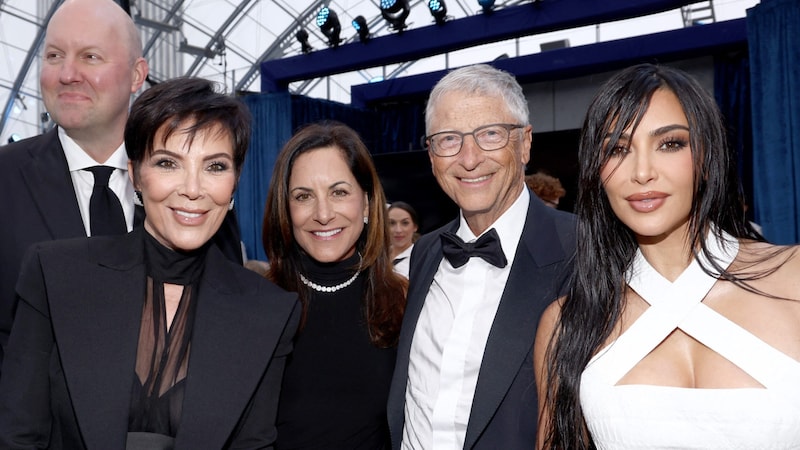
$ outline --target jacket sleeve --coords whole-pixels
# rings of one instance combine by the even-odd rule
[[[276,421],[277,417],[278,403],[284,370],[288,357],[293,348],[293,340],[299,323],[300,315],[299,303],[295,300],[275,351],[259,384],[234,434],[233,441],[225,448],[234,449],[273,449],[277,436]]]
[[[45,279],[40,261],[39,245],[35,245],[29,250],[24,259],[17,285],[18,305],[3,365],[2,377],[0,381],[0,449],[31,449],[48,448],[52,420],[49,379],[51,361],[55,361],[55,346],[50,317]]]

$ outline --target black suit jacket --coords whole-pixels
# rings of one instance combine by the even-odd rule
[[[37,242],[68,238],[85,237],[85,232],[67,162],[55,128],[43,135],[17,142],[0,148],[0,231],[0,324],[0,364],[12,324],[16,302],[14,289],[23,255],[30,245]],[[226,256],[241,263],[240,233],[235,215],[230,213],[214,239]],[[144,216],[143,209],[136,207],[135,227],[141,224]]]
[[[465,437],[464,449],[535,449],[537,414],[537,396],[534,378],[533,359],[533,347],[536,330],[542,312],[552,301],[562,294],[571,271],[575,244],[575,220],[573,215],[548,207],[531,192],[530,204],[522,234],[510,272],[487,342],[479,374]],[[434,276],[443,257],[440,236],[444,231],[457,231],[459,221],[455,220],[445,226],[420,238],[415,245],[411,258],[410,281],[407,305],[398,347],[398,356],[389,397],[388,416],[392,440],[392,448],[399,450],[404,426],[404,411],[410,349],[416,325]]]
[[[103,449],[124,449],[126,437],[146,279],[143,246],[141,229],[123,236],[85,238],[35,244],[24,261],[18,285],[20,304],[10,340],[0,387],[0,448]],[[209,250],[199,287],[181,423],[176,438],[176,449],[266,448],[275,440],[275,418],[283,369],[300,316],[295,294],[284,291],[258,275],[226,259],[214,245]]]

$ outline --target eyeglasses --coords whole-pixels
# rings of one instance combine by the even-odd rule
[[[444,131],[422,138],[422,146],[431,150],[436,156],[443,157],[449,157],[457,155],[462,148],[465,136],[472,135],[477,145],[484,151],[492,151],[501,149],[507,145],[510,137],[511,130],[521,128],[525,125],[507,124],[489,124],[475,129],[471,132],[465,133],[457,131]]]

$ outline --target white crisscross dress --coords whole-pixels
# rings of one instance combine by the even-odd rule
[[[702,301],[717,280],[707,275],[695,260],[673,283],[663,278],[638,251],[628,275],[628,284],[651,306],[617,340],[594,356],[582,374],[580,400],[588,427],[598,449],[800,449],[800,363],[774,348],[707,306]],[[676,328],[681,330],[735,364],[766,388],[702,389],[646,385],[617,385],[618,381]],[[727,267],[738,253],[738,244],[734,238],[726,235],[726,244],[721,246],[712,237],[706,243],[722,267]]]

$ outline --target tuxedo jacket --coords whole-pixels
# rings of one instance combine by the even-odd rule
[[[24,253],[30,245],[37,242],[86,236],[67,162],[55,128],[45,134],[14,143],[0,148],[0,243],[0,364],[12,324],[16,302],[14,289]],[[213,240],[230,259],[242,263],[240,235],[235,215],[230,213]],[[134,227],[141,225],[144,215],[142,208],[137,207]]]
[[[17,316],[11,334],[0,389],[0,448],[100,449],[111,450],[125,448],[138,342],[146,284],[142,229],[123,235],[64,240],[34,244],[24,260],[18,284],[20,298]],[[296,294],[285,291],[251,271],[226,259],[217,247],[210,246],[199,285],[181,420],[176,438],[176,449],[268,448],[276,437],[275,420],[283,369],[299,319],[299,309]]]
[[[573,215],[548,207],[532,193],[523,231],[485,348],[466,432],[464,449],[535,449],[537,418],[537,395],[534,377],[533,358],[533,347],[536,330],[542,312],[551,302],[564,293],[567,279],[571,273],[575,244],[575,220]],[[416,324],[435,274],[443,257],[440,235],[446,231],[455,232],[460,224],[458,219],[422,237],[416,243],[411,257],[410,280],[407,304],[398,346],[398,356],[388,401],[388,415],[393,449],[399,449],[403,434],[405,397],[408,378],[409,355]]]

